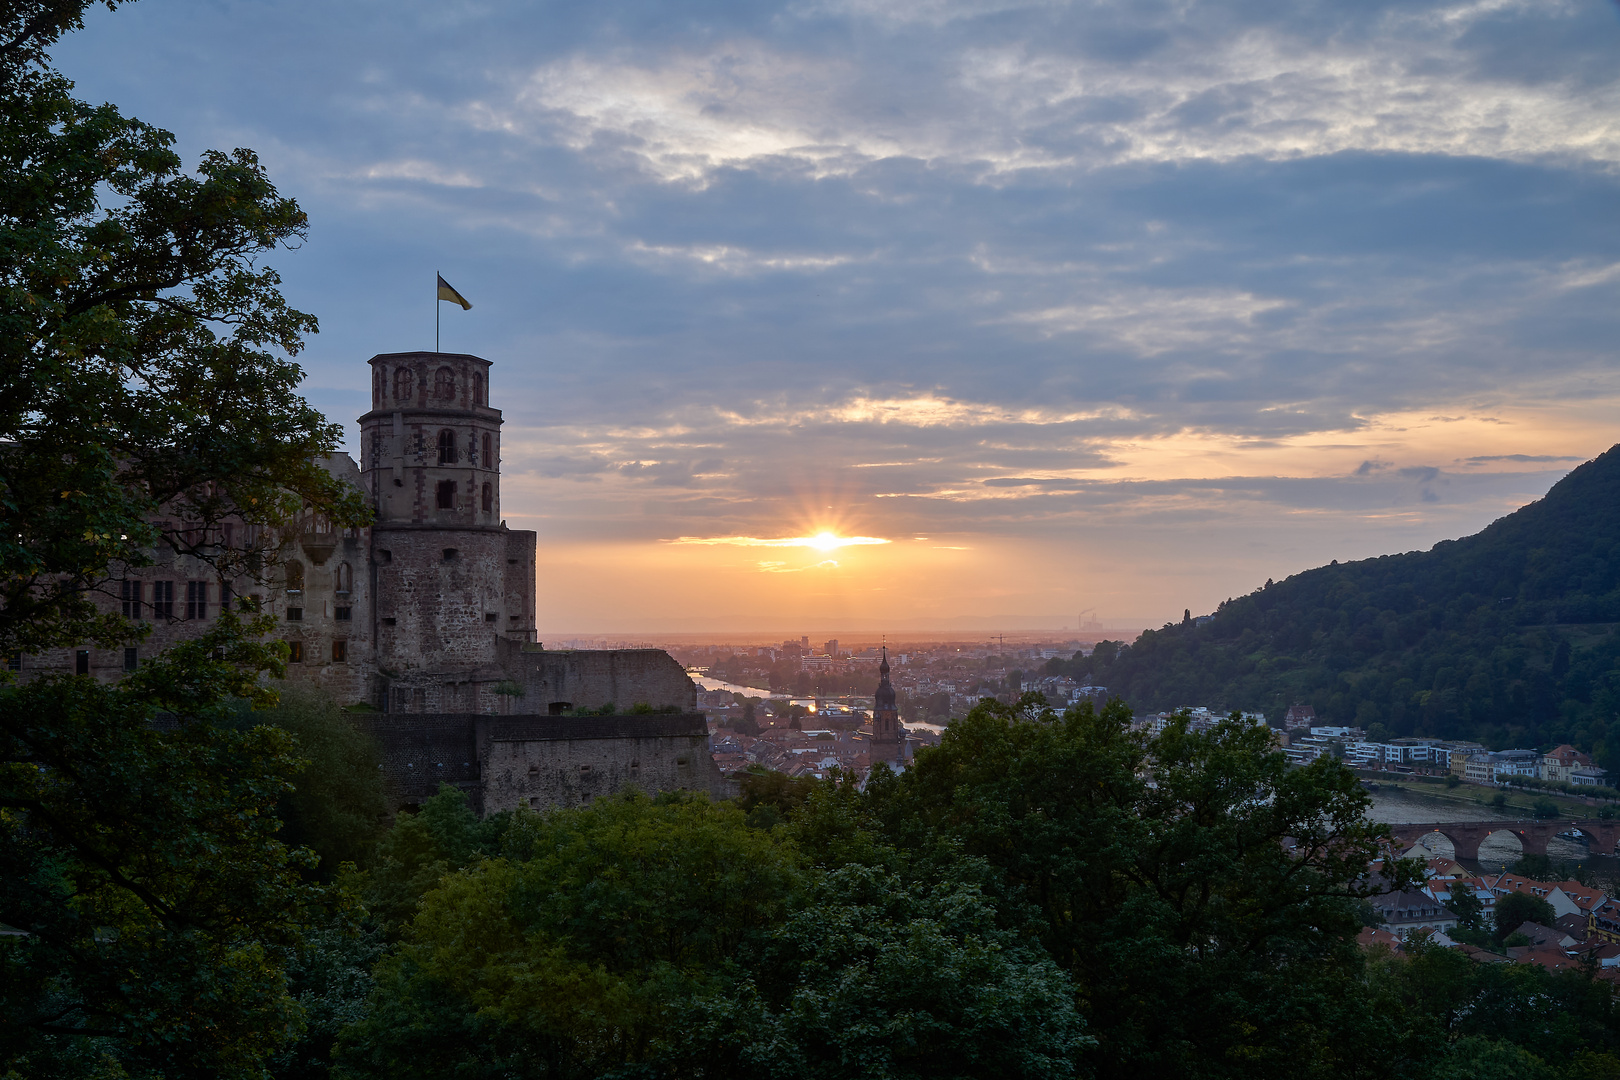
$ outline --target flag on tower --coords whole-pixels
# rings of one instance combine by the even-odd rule
[[[442,301],[447,301],[459,304],[464,310],[468,310],[473,306],[462,295],[446,282],[442,275],[437,275],[437,300]]]

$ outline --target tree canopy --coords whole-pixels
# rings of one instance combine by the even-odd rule
[[[167,547],[232,575],[262,573],[288,528],[310,513],[341,526],[365,521],[364,505],[320,465],[338,431],[296,393],[303,374],[293,359],[316,320],[286,305],[264,254],[300,242],[308,225],[296,203],[278,193],[251,151],[209,152],[188,172],[164,130],[80,99],[48,59],[50,46],[81,23],[86,0],[0,2],[0,618],[0,653],[139,641],[141,627],[95,605],[96,594]],[[90,677],[39,675],[24,683],[0,674],[0,923],[0,1054],[10,1075],[258,1077],[303,1031],[307,1009],[290,989],[289,976],[309,955],[313,928],[352,940],[344,897],[312,879],[316,856],[288,845],[280,816],[312,822],[325,856],[347,858],[335,836],[376,807],[298,778],[310,759],[287,731],[241,720],[241,707],[273,703],[260,676],[283,674],[284,646],[261,643],[271,623],[225,611],[198,639],[173,648],[113,686]]]

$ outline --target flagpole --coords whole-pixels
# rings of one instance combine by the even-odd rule
[[[436,270],[435,305],[435,354],[440,353],[440,310],[437,289],[438,272]]]

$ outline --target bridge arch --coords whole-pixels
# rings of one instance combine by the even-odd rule
[[[1497,864],[1510,865],[1516,862],[1534,846],[1544,848],[1544,844],[1540,845],[1527,844],[1526,839],[1520,832],[1508,827],[1499,827],[1484,836],[1478,844],[1476,857],[1484,867]]]
[[[1458,858],[1456,841],[1443,830],[1436,828],[1416,838],[1413,842],[1414,846],[1419,846],[1425,849],[1435,857],[1450,859]]]

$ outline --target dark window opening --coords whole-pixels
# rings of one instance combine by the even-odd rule
[[[555,701],[548,704],[548,715],[557,716],[564,715],[572,709],[572,703],[564,701]]]
[[[397,620],[393,617],[384,617],[381,621],[384,626],[392,627],[396,625]]]
[[[131,647],[126,647],[124,650],[123,666],[125,671],[133,671],[137,670],[139,660],[138,657],[138,649]]]
[[[347,642],[344,640],[334,640],[332,643],[332,661],[336,663],[344,663],[347,659]]]
[[[7,664],[8,670],[19,673],[22,669],[22,662],[23,654],[19,651],[10,654],[7,659]]]
[[[434,396],[439,399],[449,400],[455,398],[455,379],[453,370],[448,367],[440,367],[436,373],[434,387]]]
[[[688,758],[677,758],[676,763],[679,766],[684,766],[688,765]]]
[[[530,809],[540,809],[541,801],[539,797],[530,797],[528,800],[528,805]]]
[[[392,555],[390,550],[379,550],[377,553],[380,562],[386,564],[391,563],[392,559]]]
[[[454,509],[457,486],[456,481],[440,481],[437,486],[437,509]]]
[[[334,618],[338,621],[352,621],[352,608],[347,606],[339,606],[334,609]]]
[[[300,641],[291,640],[287,642],[290,650],[288,662],[293,663],[302,663],[304,659],[304,644]]]
[[[258,594],[251,594],[246,599],[248,603],[250,611],[257,612],[262,609],[262,597]]]
[[[486,613],[485,617],[486,623],[495,623],[498,619],[498,615],[495,613]]]
[[[592,766],[588,764],[582,764],[579,768],[581,774],[589,774],[592,770]]]
[[[191,620],[205,620],[208,616],[208,583],[204,581],[191,581],[186,583],[186,619]]]
[[[454,464],[457,459],[455,434],[452,430],[446,429],[440,432],[438,436],[438,461],[440,465]]]
[[[302,621],[303,617],[303,609],[289,607],[286,612],[286,617],[287,621]]]
[[[143,583],[139,581],[123,581],[121,585],[121,610],[123,617],[134,620],[139,620],[142,615],[141,606]]]
[[[88,675],[90,672],[90,652],[87,650],[78,650],[76,654],[76,674],[81,675]]]
[[[151,608],[154,619],[172,619],[174,615],[174,581],[159,581],[153,583]]]
[[[473,377],[474,379],[474,403],[482,405],[487,403],[485,389],[485,375],[481,372],[475,372]]]
[[[412,396],[413,380],[411,371],[406,368],[400,368],[395,370],[394,381],[394,396],[398,399],[406,399]]]
[[[289,560],[285,567],[286,585],[286,591],[290,594],[301,594],[304,588],[305,578],[303,563],[297,560]]]
[[[458,549],[452,548],[446,548],[442,550],[443,561],[455,561],[459,554]]]
[[[493,512],[493,489],[491,483],[483,483],[481,493],[482,511],[487,514]]]
[[[485,468],[492,469],[496,467],[496,461],[493,452],[492,436],[486,433],[482,439],[482,444],[483,452],[482,461]]]

